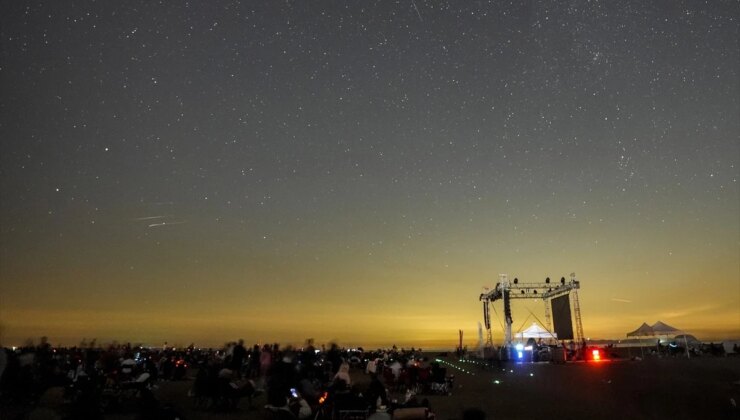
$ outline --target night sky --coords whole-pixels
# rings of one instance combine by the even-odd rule
[[[459,1],[277,1],[209,2],[5,1],[0,8],[0,119],[0,344],[13,345],[46,334],[53,343],[76,344],[82,339],[213,345],[240,338],[253,342],[301,343],[305,338],[349,344],[454,347],[459,328],[475,343],[481,312],[478,295],[504,272],[530,282],[577,273],[586,336],[618,339],[644,322],[662,321],[706,339],[740,337],[740,8],[736,1]],[[518,329],[531,312],[544,321],[541,301],[514,304],[514,328]],[[501,325],[494,319],[494,340],[501,341]]]

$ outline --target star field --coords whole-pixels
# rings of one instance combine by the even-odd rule
[[[576,271],[584,287],[581,296],[587,336],[617,337],[642,322],[660,320],[713,337],[740,333],[740,154],[739,11],[736,2],[663,1],[477,2],[312,2],[291,0],[280,2],[92,2],[6,2],[0,18],[2,42],[0,116],[1,139],[0,313],[1,343],[39,334],[70,343],[89,336],[156,342],[176,339],[217,343],[239,335],[251,340],[301,341],[308,336],[372,343],[454,341],[458,328],[473,328],[480,318],[476,295],[503,273],[533,281]]]

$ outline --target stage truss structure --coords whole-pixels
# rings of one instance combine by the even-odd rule
[[[511,312],[511,299],[540,299],[544,302],[545,310],[545,326],[548,331],[552,331],[551,320],[551,309],[550,300],[567,294],[571,295],[575,325],[575,338],[579,344],[584,341],[584,337],[578,293],[581,284],[575,277],[575,273],[570,273],[570,280],[566,281],[565,277],[561,277],[559,284],[551,282],[549,277],[542,283],[524,283],[515,278],[513,282],[509,280],[507,274],[499,274],[499,281],[493,289],[486,291],[480,295],[479,299],[483,304],[483,317],[487,335],[485,347],[489,348],[493,346],[490,316],[490,307],[496,300],[502,300],[504,308],[504,344],[507,348],[512,346],[512,328],[513,320]]]

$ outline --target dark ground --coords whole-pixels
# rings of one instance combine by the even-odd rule
[[[707,357],[688,360],[682,358],[648,359],[641,361],[617,361],[559,364],[508,364],[505,369],[485,369],[481,366],[446,357],[448,372],[455,374],[455,388],[451,396],[419,396],[429,399],[438,420],[461,419],[463,410],[470,408],[481,408],[487,415],[487,419],[534,418],[578,419],[583,418],[660,419],[716,419],[729,418],[740,419],[737,408],[733,409],[730,400],[740,401],[740,357]],[[264,395],[255,399],[251,409],[245,399],[234,412],[220,413],[195,408],[187,393],[192,380],[159,383],[155,393],[161,402],[173,405],[187,420],[238,419],[263,419]],[[353,381],[363,386],[369,379],[363,372],[352,371]],[[110,415],[110,419],[131,419],[132,415]]]
[[[733,383],[740,380],[740,357],[725,358],[667,359],[649,359],[642,361],[618,361],[597,363],[543,364],[509,364],[505,370],[485,370],[481,366],[459,362],[453,358],[443,359],[472,373],[465,373],[448,366],[449,373],[455,373],[455,389],[452,396],[423,396],[430,400],[433,410],[439,420],[460,419],[463,409],[476,407],[485,410],[488,419],[549,417],[554,418],[617,418],[626,419],[649,418],[694,419],[739,418],[731,408],[730,397],[740,403],[740,385]],[[169,402],[182,409],[187,419],[261,419],[264,396],[254,400],[254,410],[250,410],[244,400],[236,412],[220,414],[191,410],[192,405],[186,396],[190,382],[166,383],[156,393],[163,402]],[[367,378],[362,372],[356,371],[352,373],[356,383],[366,382]]]

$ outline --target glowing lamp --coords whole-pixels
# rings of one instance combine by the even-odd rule
[[[518,353],[517,354],[519,359],[522,359],[523,357],[523,353],[522,351],[518,351]]]
[[[515,345],[516,350],[520,351],[524,349],[524,348],[523,344],[519,343]]]
[[[594,349],[593,351],[592,349],[592,355],[594,360],[600,360],[600,353],[598,349]]]

